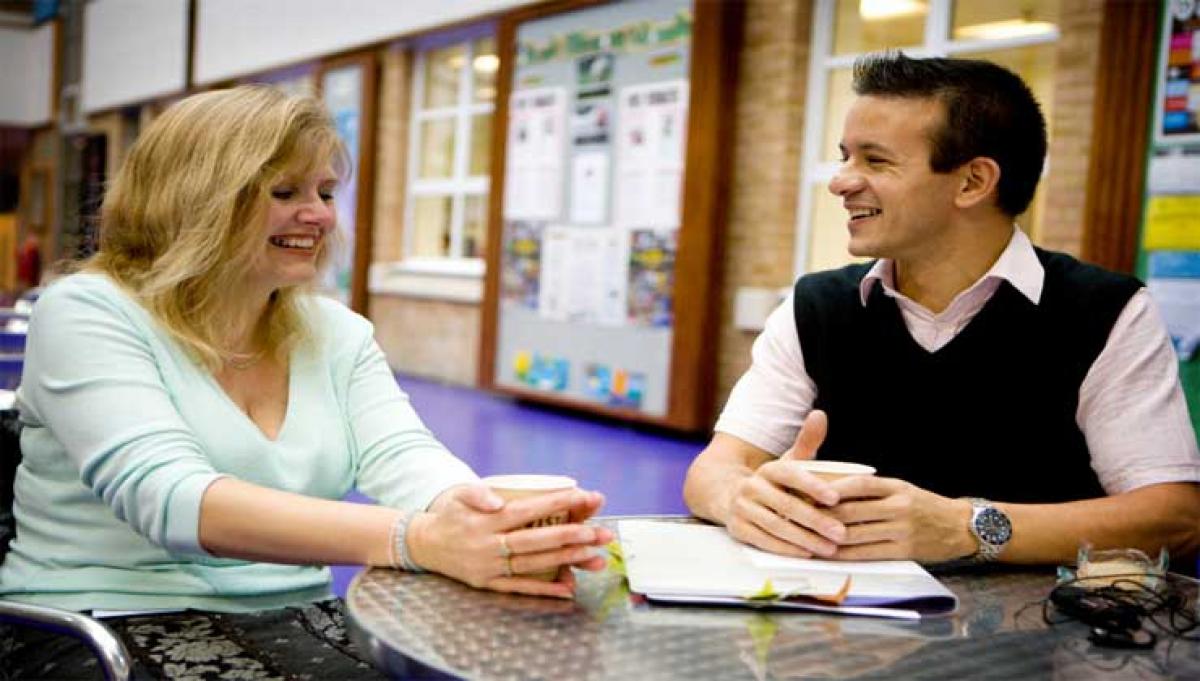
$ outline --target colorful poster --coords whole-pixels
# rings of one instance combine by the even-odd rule
[[[1180,196],[1163,195],[1148,197],[1142,247],[1146,250],[1200,250],[1200,195],[1186,195]]]
[[[1158,97],[1155,103],[1156,113],[1155,139],[1160,143],[1200,141],[1200,3],[1195,0],[1170,0],[1164,14],[1164,35],[1160,65]]]
[[[560,220],[564,176],[563,172],[566,114],[565,90],[559,86],[515,91],[510,98],[509,121],[504,202],[504,219],[509,220]]]
[[[544,224],[516,221],[506,223],[503,244],[501,275],[501,299],[502,303],[536,310],[538,306],[541,271],[541,247]]]
[[[680,204],[683,176],[688,94],[688,85],[685,80],[625,87],[618,94],[618,128],[615,141],[617,159],[615,208],[617,224],[628,227],[677,227],[680,222]]]
[[[585,371],[585,394],[592,399],[608,406],[640,408],[642,403],[646,385],[645,374],[637,372],[629,372],[622,369],[612,370],[607,365],[589,364]]]
[[[357,193],[357,172],[361,153],[360,126],[362,91],[362,68],[356,64],[328,71],[323,78],[324,101],[335,123],[338,134],[349,153],[352,176],[338,186],[334,201],[339,231],[343,242],[328,270],[323,286],[329,293],[347,304],[350,300],[353,270],[356,227]]]
[[[569,385],[569,362],[565,358],[549,356],[525,351],[520,351],[515,354],[513,362],[513,377],[522,383],[538,389],[559,392],[566,390]]]
[[[677,230],[634,230],[630,233],[631,243],[629,261],[628,314],[630,322],[636,325],[670,327],[673,322],[673,292],[677,239]]]

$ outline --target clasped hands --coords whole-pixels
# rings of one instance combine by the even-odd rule
[[[824,412],[814,409],[805,420],[793,448],[777,459],[765,463],[739,482],[731,497],[726,525],[732,537],[769,552],[805,558],[813,557],[837,560],[868,560],[909,559],[924,562],[940,562],[968,555],[974,551],[974,542],[967,528],[971,507],[968,501],[943,497],[899,479],[871,476],[851,476],[828,482],[802,469],[795,461],[814,458],[828,431],[828,421]]]
[[[567,598],[573,598],[575,580],[570,567],[597,572],[605,567],[606,561],[593,548],[607,545],[615,537],[609,529],[581,524],[601,509],[604,499],[600,493],[580,490],[567,490],[506,502],[485,486],[476,484],[454,487],[442,493],[427,511],[414,518],[409,528],[408,543],[412,559],[422,568],[454,578],[474,587],[498,591]],[[529,523],[564,511],[569,513],[568,522],[560,525],[528,528]],[[543,581],[524,575],[558,569],[555,581]]]

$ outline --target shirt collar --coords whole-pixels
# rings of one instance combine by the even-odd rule
[[[970,289],[989,279],[997,279],[1007,281],[1023,295],[1035,304],[1039,303],[1044,283],[1044,270],[1027,235],[1014,225],[1011,240],[991,267]],[[894,261],[887,259],[879,259],[872,266],[860,282],[860,300],[865,308],[872,289],[878,281],[887,293],[896,294],[894,280]]]

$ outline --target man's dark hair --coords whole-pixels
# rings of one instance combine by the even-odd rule
[[[853,87],[856,94],[863,96],[936,98],[942,102],[945,113],[943,124],[931,134],[931,165],[933,172],[946,173],[981,155],[993,159],[1001,168],[997,204],[1005,214],[1014,217],[1025,211],[1032,198],[1040,177],[1047,146],[1045,120],[1033,94],[1019,76],[996,64],[980,60],[945,58],[911,58],[899,52],[865,54],[854,62]]]

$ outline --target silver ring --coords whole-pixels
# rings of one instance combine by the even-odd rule
[[[497,535],[499,542],[499,555],[503,558],[507,559],[511,557],[513,553],[507,543],[505,533]]]

